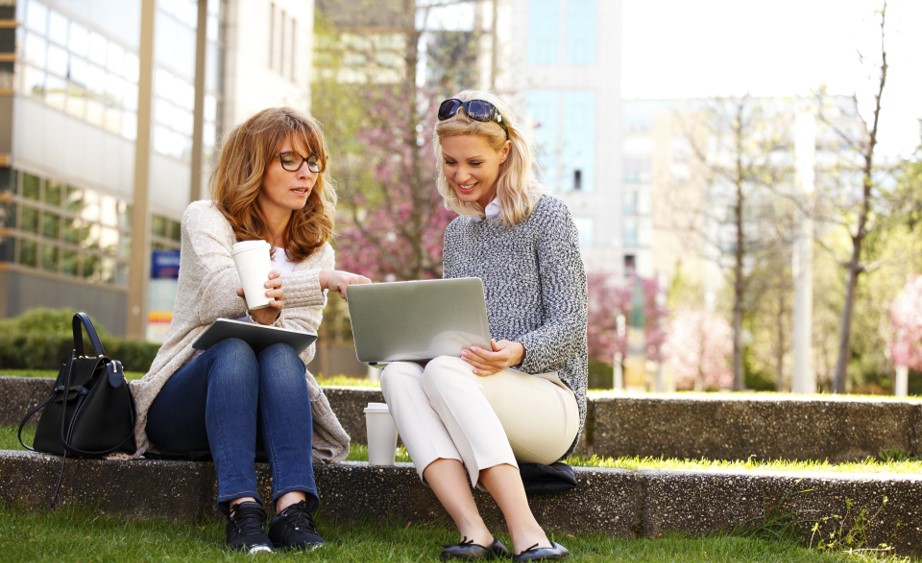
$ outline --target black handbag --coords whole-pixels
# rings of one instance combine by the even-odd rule
[[[62,365],[50,395],[27,412],[19,427],[19,440],[23,447],[29,450],[64,456],[99,457],[118,451],[135,452],[134,430],[136,417],[134,401],[120,361],[107,357],[94,327],[87,314],[80,312],[74,315],[72,324],[74,348],[68,361]],[[22,430],[29,420],[41,411],[32,447],[23,443]],[[85,355],[82,329],[85,329],[93,348],[92,355]]]
[[[519,463],[520,474],[527,494],[534,494],[541,495],[561,493],[576,487],[577,483],[576,475],[572,467],[561,462],[556,462],[549,465],[534,463]]]

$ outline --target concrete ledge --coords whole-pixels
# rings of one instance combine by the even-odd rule
[[[592,394],[589,399],[586,426],[576,453],[582,455],[699,458],[730,460],[761,459],[828,460],[832,462],[857,461],[876,456],[882,451],[893,450],[922,458],[922,400],[852,398],[845,396],[802,396],[717,393],[713,394]],[[346,430],[355,442],[367,443],[363,408],[367,403],[384,401],[380,390],[368,388],[324,387],[330,403]],[[49,379],[0,377],[0,424],[18,424],[25,412],[48,394],[52,383]]]
[[[823,520],[826,516],[843,515],[847,527],[860,514],[876,515],[867,525],[867,541],[872,547],[885,542],[901,555],[922,556],[922,476],[803,473],[636,471],[576,468],[578,486],[569,492],[551,496],[535,496],[529,500],[538,520],[553,533],[600,533],[620,538],[655,537],[675,531],[694,535],[726,531],[773,514],[791,514],[806,535],[815,521],[823,522],[820,529],[830,531],[839,520]],[[215,482],[212,463],[141,460],[128,462],[72,459],[66,463],[59,505],[94,505],[102,513],[135,517],[162,517],[170,519],[220,519],[214,508]],[[429,489],[421,484],[411,464],[383,467],[354,462],[314,467],[322,502],[322,518],[346,523],[386,519],[397,524],[439,522],[451,524]],[[60,458],[20,451],[0,451],[0,502],[26,510],[43,510],[48,506],[60,466]],[[500,514],[486,493],[474,493],[490,527],[503,530]],[[263,463],[257,469],[264,494],[268,493],[269,471]]]
[[[0,424],[10,425],[14,424],[18,425],[29,409],[40,402],[50,393],[53,383],[52,379],[38,378],[12,377],[5,376],[0,378],[0,402]]]
[[[615,456],[629,455],[696,459],[701,458],[731,460],[760,459],[827,460],[834,462],[857,461],[876,456],[883,450],[896,450],[915,456],[922,456],[922,400],[874,399],[819,395],[805,396],[715,393],[711,394],[615,395],[595,396],[590,401],[585,435],[580,449],[582,453]]]

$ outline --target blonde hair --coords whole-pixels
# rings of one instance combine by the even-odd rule
[[[311,117],[287,106],[262,110],[232,130],[226,137],[217,164],[210,178],[210,188],[213,201],[230,223],[238,240],[269,240],[270,230],[256,202],[267,170],[283,143],[288,140],[293,146],[303,143],[307,151],[318,156],[321,168],[304,208],[292,212],[285,234],[285,251],[290,260],[297,262],[306,258],[331,239],[333,233],[336,196],[334,189],[325,182],[322,172],[326,169],[327,157],[321,126]]]
[[[483,210],[477,202],[462,202],[450,185],[443,171],[441,139],[452,136],[475,135],[482,137],[495,151],[500,151],[508,136],[511,146],[505,162],[501,163],[495,187],[501,210],[501,219],[508,225],[515,225],[528,218],[545,190],[537,181],[534,159],[530,145],[518,125],[518,119],[509,107],[493,93],[466,89],[452,96],[462,101],[477,99],[487,101],[494,105],[502,117],[506,131],[496,122],[482,122],[470,119],[462,108],[455,115],[443,121],[436,121],[433,138],[437,164],[437,187],[447,209],[464,216],[483,216]]]

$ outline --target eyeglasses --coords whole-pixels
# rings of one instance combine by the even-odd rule
[[[293,151],[286,151],[278,154],[279,161],[283,169],[290,172],[297,172],[306,161],[308,170],[313,173],[321,173],[321,165],[319,161],[319,156],[313,153],[305,157]]]
[[[438,118],[441,122],[455,116],[459,109],[463,108],[467,116],[472,119],[481,122],[494,122],[501,126],[506,133],[508,139],[508,129],[500,113],[493,104],[485,100],[475,99],[465,101],[455,98],[450,98],[442,102],[438,111]]]

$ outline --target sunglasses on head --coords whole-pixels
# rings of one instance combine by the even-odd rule
[[[485,100],[475,99],[465,101],[455,98],[451,98],[442,102],[438,111],[438,119],[441,121],[451,118],[462,108],[470,119],[485,123],[494,122],[501,126],[506,133],[508,139],[508,130],[499,111],[493,104]]]

